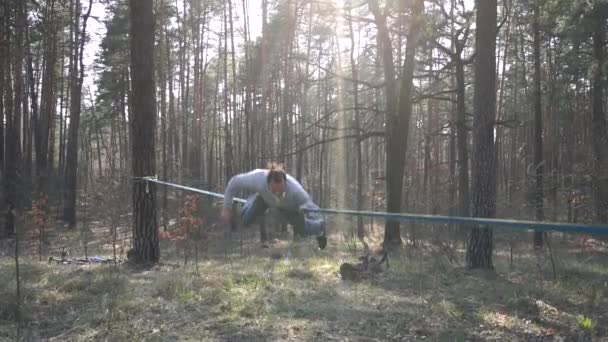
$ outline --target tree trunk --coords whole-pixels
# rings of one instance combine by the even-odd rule
[[[540,26],[539,28],[540,13],[539,0],[536,0],[534,7],[533,30],[534,80],[534,122],[533,126],[534,148],[535,187],[534,196],[535,218],[539,221],[543,221],[544,217],[543,204],[544,200],[543,187],[543,174],[544,170],[543,155],[543,137],[541,92],[540,37]],[[534,236],[534,249],[541,249],[543,245],[543,235],[542,231],[535,231]]]
[[[233,156],[231,128],[230,115],[229,93],[228,70],[228,23],[226,6],[224,6],[224,33],[225,31],[224,40],[224,47],[223,52],[224,56],[223,61],[223,67],[224,87],[223,91],[224,97],[224,149],[225,176],[226,182],[234,175],[233,164]]]
[[[385,83],[386,117],[385,121],[386,129],[386,147],[387,153],[390,157],[386,158],[386,180],[387,212],[399,213],[401,205],[401,186],[403,174],[395,174],[398,169],[400,149],[399,142],[399,132],[397,110],[397,100],[395,74],[393,58],[392,44],[389,36],[389,32],[386,23],[386,15],[381,13],[376,0],[370,0],[369,5],[375,19],[378,31],[377,39],[377,43],[380,49],[379,53],[382,57]],[[400,228],[400,222],[396,221],[386,221],[385,228],[385,242],[401,243]]]
[[[103,179],[103,166],[101,152],[101,147],[103,139],[103,136],[101,132],[100,124],[97,120],[95,111],[96,112],[94,100],[91,94],[91,101],[92,105],[91,109],[92,121],[92,125],[95,126],[90,129],[95,129],[96,139],[96,149],[97,155],[98,171],[98,175],[99,179]]]
[[[35,128],[34,124],[37,113],[36,81],[33,69],[33,60],[30,41],[30,31],[28,25],[27,14],[25,14],[26,18],[24,21],[24,36],[25,40],[24,45],[26,57],[24,56],[26,64],[25,76],[24,93],[22,97],[22,102],[23,117],[22,121],[23,129],[23,134],[22,145],[24,158],[23,163],[24,192],[26,196],[25,203],[26,207],[31,207],[31,195],[33,182],[32,171],[33,173],[32,132]],[[30,95],[32,101],[30,107]]]
[[[495,56],[497,21],[497,0],[476,0],[476,25],[477,31],[475,44],[476,58],[475,62],[474,97],[474,112],[475,116],[473,136],[474,142],[473,158],[472,207],[472,213],[474,217],[495,217],[496,176],[494,136],[496,93],[496,61]],[[471,233],[467,247],[466,260],[467,267],[471,269],[476,268],[493,269],[492,257],[493,245],[493,232],[491,228],[473,227]]]
[[[245,153],[245,168],[249,170],[254,168],[255,148],[255,139],[252,122],[254,122],[255,114],[253,111],[252,97],[255,86],[252,67],[252,55],[250,52],[250,39],[249,34],[250,30],[249,26],[250,21],[248,20],[249,14],[247,0],[242,0],[243,13],[245,50],[244,48],[245,69],[247,77],[245,81],[245,104],[244,109],[246,142]]]
[[[87,12],[83,18],[83,26],[78,39],[78,33],[75,34],[76,38],[75,44],[76,48],[75,53],[76,58],[73,67],[70,102],[70,122],[68,130],[68,139],[66,155],[64,206],[63,218],[72,229],[76,224],[76,205],[78,158],[78,135],[80,122],[81,106],[82,85],[84,77],[84,67],[83,62],[84,46],[86,34],[86,26],[92,7],[92,0],[90,0]],[[79,14],[76,17],[76,27],[78,27],[79,19]],[[76,13],[80,13],[80,7],[77,5]]]
[[[63,175],[64,171],[65,159],[65,150],[64,146],[65,136],[65,119],[64,110],[67,110],[68,104],[67,106],[69,95],[69,89],[65,85],[65,58],[62,58],[61,69],[60,87],[61,91],[60,103],[59,122],[59,133],[58,156],[57,175]],[[49,156],[46,160],[51,164],[49,168],[49,174],[53,174],[52,171],[52,160],[50,160],[51,152],[50,154],[51,147],[55,145],[50,143],[49,150]],[[66,52],[66,46],[69,44],[63,44],[64,46],[62,52],[65,56]],[[71,73],[71,67],[67,67],[69,68],[68,74]],[[58,209],[62,206],[58,206]]]
[[[517,188],[517,182],[519,182],[518,167],[517,153],[519,132],[520,131],[519,116],[516,109],[514,110],[513,119],[517,124],[518,126],[511,131],[510,140],[509,162],[507,198],[508,207],[513,211],[516,206],[514,202],[515,193]],[[519,49],[520,39],[517,38],[513,39],[514,43],[513,54],[515,58],[514,68],[515,70],[513,77],[515,81],[511,83],[512,103],[512,108],[518,108],[519,91],[519,87],[518,83],[519,79],[517,70],[520,70],[520,59],[518,53]]]
[[[459,203],[459,215],[464,216],[469,216],[470,212],[469,187],[468,146],[466,119],[466,103],[465,85],[464,64],[460,56],[457,56],[456,65],[457,97],[457,122],[456,126],[457,134],[458,168],[458,181]]]
[[[563,129],[563,144],[565,148],[562,165],[563,165],[564,186],[566,193],[565,197],[566,201],[568,222],[573,222],[574,206],[574,161],[576,142],[576,130],[575,132],[577,114],[580,112],[578,101],[580,90],[580,67],[576,67],[573,74],[575,81],[576,79],[572,98],[574,99],[565,114]],[[576,39],[573,44],[573,56],[579,57],[579,49],[580,43]]]
[[[175,97],[173,89],[173,65],[171,57],[171,46],[168,32],[165,26],[165,35],[166,41],[165,45],[166,49],[167,67],[167,74],[169,98],[168,109],[168,131],[167,136],[168,144],[167,148],[168,152],[167,162],[169,167],[167,175],[168,179],[173,179],[176,173],[175,171],[179,141],[176,130],[175,105]]]
[[[381,14],[375,0],[370,0],[370,8],[374,15],[378,29],[379,41],[382,45],[382,57],[384,64],[386,88],[387,112],[386,130],[387,138],[386,178],[387,190],[387,212],[398,214],[401,210],[401,202],[404,170],[406,155],[409,124],[412,111],[412,83],[415,64],[415,57],[421,26],[421,18],[424,8],[423,0],[417,0],[412,3],[412,20],[410,26],[405,53],[403,71],[401,78],[401,85],[398,112],[391,42],[386,24],[386,15]],[[401,244],[400,225],[399,221],[387,221],[385,227],[384,244]]]
[[[8,34],[8,31],[5,32],[6,25],[5,22],[8,17],[8,6],[6,2],[0,6],[0,171],[4,177],[0,181],[4,182],[5,168],[5,92],[7,92],[10,87],[10,83],[5,83],[5,68],[7,73],[11,69],[8,68],[10,59],[8,56],[8,49],[6,49],[8,42],[7,38]]]
[[[155,98],[154,69],[154,17],[152,0],[129,0],[131,28],[130,53],[131,60],[132,100],[133,109],[130,124],[132,140],[133,170],[133,177],[142,177],[156,174],[155,155],[156,130],[157,120]],[[130,252],[130,259],[138,263],[155,263],[159,261],[160,253],[156,207],[156,188],[153,183],[134,181],[133,186],[133,248]]]
[[[231,125],[233,129],[234,136],[237,141],[235,142],[236,149],[234,157],[234,166],[238,172],[242,168],[241,139],[239,120],[237,109],[237,84],[236,63],[234,33],[232,0],[227,0],[228,4],[228,11],[229,25],[231,48],[230,52],[231,60],[231,70],[232,76],[231,89],[232,87],[231,94],[232,96],[230,108]]]
[[[168,169],[167,146],[167,105],[166,101],[167,97],[167,75],[170,71],[166,69],[166,65],[165,61],[166,51],[169,47],[166,43],[165,31],[164,28],[159,31],[160,36],[159,41],[159,65],[158,72],[159,76],[160,98],[160,114],[161,126],[160,130],[161,138],[161,158],[162,172],[161,176],[163,180],[168,181]],[[161,226],[165,229],[167,229],[168,219],[168,187],[164,186],[162,190]],[[163,6],[159,11],[159,24],[164,25],[166,20],[165,15],[167,14]]]
[[[177,119],[178,125],[181,125],[181,145],[175,145],[176,151],[180,151],[176,155],[180,161],[178,169],[178,179],[181,183],[184,172],[188,174],[187,154],[188,144],[187,134],[188,134],[187,118],[186,87],[185,71],[189,66],[186,60],[187,45],[186,32],[186,10],[187,1],[183,1],[183,15],[180,19],[177,0],[175,2],[178,37],[178,44],[179,48],[178,52],[179,64],[179,85],[178,108],[178,112],[179,118]]]
[[[361,114],[359,108],[359,95],[358,70],[355,61],[354,53],[355,51],[355,43],[353,25],[352,19],[348,21],[351,41],[350,57],[351,69],[351,76],[353,80],[353,104],[355,116],[355,126],[357,138],[355,143],[357,176],[356,175],[357,192],[356,196],[357,202],[357,210],[360,211],[363,209],[363,160],[362,156],[361,125]],[[365,234],[362,216],[357,216],[357,237],[363,241]],[[351,9],[349,7],[348,13],[350,18],[351,13]]]
[[[506,77],[506,73],[509,54],[509,49],[511,41],[511,19],[510,6],[503,15],[506,16],[506,30],[504,30],[504,42],[502,46],[501,66],[500,77],[498,85],[497,117],[499,121],[504,121],[506,113],[505,109]],[[498,192],[504,194],[505,200],[508,193],[507,177],[508,173],[506,158],[506,143],[507,137],[504,125],[498,125],[496,129],[496,148],[495,148],[497,156],[497,174]]]
[[[458,96],[453,94],[449,97],[452,102],[450,105],[450,132],[448,149],[449,151],[449,186],[448,190],[449,210],[448,215],[453,216],[458,214],[457,210],[459,207],[456,203],[456,194],[458,183],[458,179],[456,175],[456,169],[457,157],[456,153],[457,149],[457,134],[458,112],[458,107],[453,104],[458,101]],[[454,11],[455,11],[456,4],[455,0],[450,0],[450,23],[451,49],[453,51],[458,47],[458,38],[456,35]],[[456,73],[450,74],[450,86],[455,89],[458,87],[456,77]],[[451,225],[452,230],[456,228],[456,225]]]
[[[127,120],[127,113],[131,114],[131,105],[130,96],[128,103],[125,99],[129,90],[129,73],[125,71],[125,79],[121,82],[120,103],[120,117],[117,118],[118,122],[119,151],[120,168],[121,174],[128,174],[128,166],[130,162],[129,149],[130,143],[129,124]]]
[[[211,123],[211,130],[208,130],[208,134],[211,134],[211,140],[209,144],[208,154],[207,182],[211,188],[215,183],[215,179],[214,177],[216,173],[213,166],[216,165],[215,160],[215,153],[220,149],[216,149],[216,145],[218,134],[216,133],[220,130],[217,126],[217,121],[219,114],[219,106],[218,102],[220,81],[220,76],[219,72],[221,65],[221,59],[218,54],[217,63],[217,67],[216,67],[218,71],[215,76],[214,108]],[[220,34],[218,46],[218,51],[220,50],[222,39]],[[218,175],[218,179],[220,178]]]
[[[48,154],[50,127],[50,123],[54,120],[55,114],[55,71],[57,56],[57,36],[56,29],[57,25],[54,22],[54,1],[51,1],[49,7],[47,15],[48,22],[45,23],[46,33],[44,48],[44,60],[45,64],[42,78],[41,111],[37,125],[35,143],[36,147],[37,192],[44,194],[48,193],[48,179],[49,173],[48,168]]]
[[[201,146],[199,143],[200,137],[200,133],[199,129],[200,125],[199,117],[202,106],[202,99],[199,95],[201,90],[201,76],[202,70],[201,45],[202,41],[200,31],[201,12],[200,3],[194,2],[191,10],[192,40],[194,56],[193,79],[193,110],[191,136],[192,139],[189,152],[188,165],[193,181],[200,182],[199,166],[200,162],[199,157],[201,153]]]
[[[594,13],[593,24],[593,55],[596,63],[593,74],[592,92],[592,115],[593,159],[593,168],[592,185],[595,211],[594,220],[595,223],[608,223],[608,134],[602,96],[604,89],[604,77],[603,70],[604,66],[605,24],[606,18],[604,12],[600,9]]]
[[[12,113],[8,114],[6,118],[6,179],[5,177],[7,202],[13,205],[18,212],[22,210],[23,202],[23,183],[21,171],[22,162],[21,153],[20,141],[23,87],[23,57],[24,53],[23,40],[23,33],[25,29],[25,2],[16,1],[15,6],[14,22],[15,48],[12,55],[11,50],[7,48],[7,77],[6,84],[9,85],[6,90],[10,89],[11,80],[10,73],[10,55],[14,56],[13,62],[14,84],[12,93],[13,97],[6,104],[7,108],[12,109]],[[6,32],[10,32],[10,20],[6,20]],[[6,13],[10,11],[7,2]],[[10,90],[6,96],[10,99]]]

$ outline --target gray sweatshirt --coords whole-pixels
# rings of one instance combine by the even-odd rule
[[[268,169],[257,169],[246,173],[240,174],[235,176],[229,181],[225,191],[224,208],[231,208],[234,196],[239,192],[244,192],[248,194],[255,193],[261,195],[266,203],[269,207],[295,211],[299,211],[302,209],[317,209],[319,208],[312,200],[309,194],[303,188],[296,179],[287,174],[287,182],[286,190],[283,197],[279,197],[272,193],[268,187],[267,181]]]

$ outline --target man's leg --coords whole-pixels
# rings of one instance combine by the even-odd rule
[[[252,224],[258,217],[264,214],[268,207],[263,198],[259,194],[255,194],[247,200],[242,210],[241,215],[244,226],[248,226]]]
[[[320,249],[324,249],[327,245],[327,240],[325,228],[325,221],[319,217],[306,217],[303,213],[296,211],[280,210],[282,216],[286,218],[293,227],[294,233],[294,238],[309,236],[316,236],[317,242]]]
[[[305,218],[304,214],[297,211],[286,210],[284,209],[279,209],[279,211],[284,218],[288,221],[291,226],[292,224],[294,234],[294,238],[303,237],[305,236]]]

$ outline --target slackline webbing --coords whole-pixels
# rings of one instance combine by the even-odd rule
[[[515,220],[487,218],[449,216],[432,215],[401,213],[392,213],[368,211],[361,211],[341,209],[329,209],[321,208],[319,209],[302,209],[306,212],[315,212],[327,214],[380,218],[388,220],[397,220],[403,222],[437,223],[446,224],[461,224],[478,226],[493,226],[516,230],[558,231],[559,232],[589,234],[602,234],[608,235],[608,225],[594,225],[574,223],[541,222],[537,221]],[[159,184],[201,194],[223,199],[224,195],[220,193],[209,191],[158,180],[159,179],[148,177],[136,177],[135,179]],[[245,199],[235,197],[232,201],[240,203],[246,203]]]

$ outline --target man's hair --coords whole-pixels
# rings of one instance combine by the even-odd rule
[[[286,182],[286,173],[282,165],[280,164],[274,163],[270,163],[268,167],[269,168],[269,172],[267,176],[267,183],[276,182]]]

